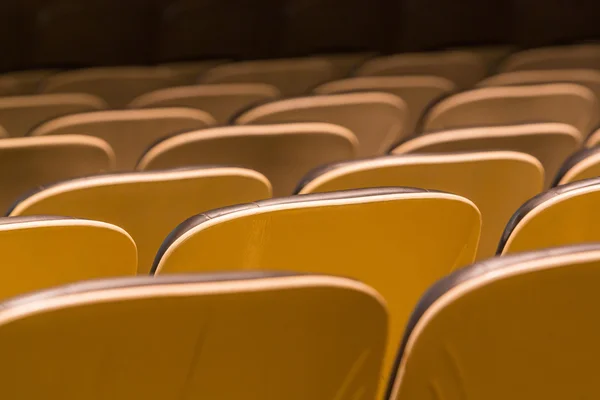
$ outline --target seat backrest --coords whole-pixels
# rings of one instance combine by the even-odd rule
[[[600,101],[600,70],[584,69],[557,69],[553,70],[517,71],[502,73],[489,77],[478,83],[478,87],[505,86],[554,83],[575,83],[589,88],[596,96]]]
[[[545,70],[582,68],[595,69],[600,69],[600,47],[598,44],[589,44],[535,48],[518,52],[508,57],[498,70],[505,72],[529,70]]]
[[[466,398],[496,400],[507,399],[523,400],[537,398],[552,399],[579,398],[596,398],[600,393],[596,384],[595,364],[600,355],[597,344],[600,326],[594,317],[600,297],[596,282],[600,277],[600,245],[596,243],[542,250],[495,258],[472,265],[441,279],[424,294],[414,311],[406,330],[396,364],[397,368],[388,399],[395,400],[431,398],[433,390],[440,399],[457,400]]]
[[[58,72],[60,70],[52,69],[37,69],[35,70],[16,71],[10,73],[2,74],[2,84],[7,77],[15,82],[14,93],[9,94],[27,95],[36,94],[38,91],[43,80]],[[2,91],[4,94],[5,90]]]
[[[64,115],[101,110],[106,108],[106,104],[99,98],[88,94],[80,94],[71,93],[67,94],[52,94],[21,96],[13,96],[0,98],[0,125],[4,127],[10,136],[15,137],[20,137],[25,136],[35,127],[44,122]]]
[[[66,116],[49,121],[36,128],[31,132],[31,136],[45,136],[49,135],[58,136],[68,134],[83,134],[100,138],[108,142],[115,151],[118,170],[133,170],[137,162],[146,149],[158,140],[183,132],[207,127],[216,124],[215,120],[204,111],[184,108],[160,108],[158,109],[136,110],[111,110]]]
[[[351,400],[362,395],[375,398],[387,330],[386,304],[375,291],[362,283],[339,277],[252,272],[248,273],[191,275],[168,277],[139,277],[92,281],[61,287],[3,302],[0,309],[0,349],[3,355],[0,368],[7,381],[3,388],[4,395],[13,398],[49,398],[102,400],[109,393],[111,399],[120,400],[142,397],[151,400],[185,398],[247,398],[271,400],[286,398],[293,400],[307,399],[326,400],[332,399]]]
[[[541,162],[545,171],[545,188],[549,187],[563,162],[581,146],[581,138],[577,129],[569,125],[554,123],[546,123],[544,124],[533,124],[463,129],[459,129],[427,134],[423,135],[400,144],[391,151],[392,154],[419,153],[434,153],[476,151],[508,150],[531,154]]]
[[[180,85],[193,85],[197,83],[201,75],[216,66],[229,61],[221,58],[214,60],[209,60],[180,62],[176,62],[161,64],[161,67],[169,69],[172,75],[173,84]]]
[[[0,300],[38,290],[89,279],[135,275],[137,264],[137,255],[136,246],[129,234],[119,227],[104,222],[53,216],[33,216],[29,217],[0,218],[0,249],[2,253],[2,268],[0,274]]]
[[[591,148],[589,147],[594,147],[600,144],[600,128],[596,129],[591,133],[589,135],[586,139],[584,145],[586,147]]]
[[[459,153],[449,154],[415,154],[383,157],[343,162],[323,166],[312,171],[299,184],[297,192],[301,194],[327,192],[342,190],[386,186],[404,186],[438,190],[459,195],[471,199],[482,213],[482,231],[477,254],[477,260],[493,256],[505,226],[516,209],[529,199],[542,191],[544,179],[544,170],[539,161],[532,156],[526,154],[506,151]]]
[[[396,96],[387,93],[367,92],[330,95],[321,95],[281,100],[259,106],[244,113],[236,119],[236,123],[241,125],[298,122],[325,122],[344,126],[355,134],[359,142],[358,157],[381,155],[395,142],[411,134],[408,129],[409,117],[406,103]]]
[[[86,218],[112,223],[125,229],[134,239],[138,248],[138,271],[145,274],[149,271],[154,256],[161,243],[168,233],[188,217],[207,210],[270,197],[271,189],[268,180],[257,172],[245,169],[225,167],[208,167],[169,171],[115,174],[70,180],[42,188],[14,205],[9,216],[48,214]]]
[[[500,125],[547,122],[558,122],[572,125],[580,131],[582,138],[588,135],[598,122],[600,113],[600,105],[594,93],[590,89],[576,84],[560,83],[520,86],[479,88],[454,95],[445,99],[433,106],[425,118],[423,126],[424,132],[446,129]]]
[[[224,164],[235,165],[255,170],[265,175],[272,184],[274,197],[291,195],[298,180],[312,169],[327,163],[355,158],[358,143],[352,132],[340,126],[322,123],[290,123],[290,124],[256,126],[227,126],[195,131],[174,136],[156,144],[145,153],[138,164],[138,170],[156,170],[181,167],[191,165],[214,164]]]
[[[220,124],[227,124],[233,116],[253,105],[276,99],[281,94],[274,86],[260,83],[248,83],[244,84],[224,84],[184,86],[162,89],[142,95],[134,100],[128,107],[133,108],[180,107],[188,107],[202,110],[210,114]]]
[[[383,374],[387,376],[405,323],[413,306],[424,289],[438,278],[469,263],[475,256],[480,229],[480,215],[475,205],[461,196],[410,188],[376,188],[281,198],[212,211],[189,219],[172,232],[162,246],[155,260],[153,269],[158,274],[223,270],[287,270],[348,276],[359,280],[375,288],[387,301],[391,318],[389,342]]]
[[[553,186],[561,185],[590,178],[600,177],[600,147],[595,147],[591,148],[583,149],[575,153],[564,162],[554,179]]]
[[[0,141],[0,213],[4,214],[19,198],[41,186],[54,183],[58,181],[101,173],[105,173],[114,169],[115,165],[115,154],[109,145],[101,139],[80,135],[64,135],[55,137],[30,137],[1,139]]]
[[[326,83],[313,90],[318,94],[331,94],[358,91],[380,91],[392,94],[398,96],[406,103],[410,120],[407,125],[408,132],[415,132],[419,121],[430,104],[456,90],[456,87],[454,83],[445,78],[433,76],[416,76],[382,77],[355,77]]]
[[[315,58],[300,58],[298,59],[264,60],[260,61],[249,61],[219,65],[208,71],[201,77],[199,82],[208,84],[223,83],[261,83],[273,85],[280,91],[283,96],[297,96],[307,93],[316,86],[331,79],[333,74],[333,67],[330,62],[325,59]]]
[[[571,244],[600,241],[600,232],[598,228],[600,221],[597,211],[597,205],[600,200],[600,178],[591,178],[556,187],[538,195],[522,205],[511,218],[505,229],[498,247],[497,254],[503,254],[540,249]]]
[[[442,51],[444,52],[421,53],[407,53],[375,58],[368,60],[354,72],[357,76],[392,76],[415,75],[431,75],[445,78],[451,81],[460,89],[465,89],[473,86],[486,75],[486,66],[482,59],[473,53],[461,51]]]
[[[135,98],[144,93],[166,87],[172,84],[174,78],[172,73],[168,68],[152,67],[107,67],[105,68],[94,68],[68,71],[55,74],[45,80],[41,88],[43,93],[86,93],[100,97],[112,108],[124,108]]]

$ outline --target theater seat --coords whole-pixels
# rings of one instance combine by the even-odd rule
[[[535,48],[515,53],[506,59],[498,69],[503,72],[530,70],[569,69],[585,68],[590,69],[600,69],[600,45],[590,43],[588,44]]]
[[[557,122],[569,124],[578,129],[583,139],[597,125],[600,117],[600,105],[594,93],[586,87],[574,84],[555,83],[535,85],[503,87],[489,87],[476,89],[457,94],[443,100],[434,106],[425,117],[423,128],[424,132],[447,129],[485,126],[548,122]]]
[[[222,83],[261,83],[273,85],[285,96],[297,96],[308,92],[316,86],[333,78],[333,65],[325,59],[313,58],[250,61],[233,63],[217,66],[207,72],[200,78],[199,83],[211,84]]]
[[[100,138],[108,142],[115,151],[118,170],[133,170],[137,162],[146,149],[158,140],[183,132],[207,127],[215,124],[215,120],[208,114],[199,110],[183,108],[160,108],[158,109],[136,110],[110,110],[106,111],[71,115],[55,119],[41,125],[31,132],[31,136],[58,136],[68,134],[83,134]]]
[[[0,303],[0,371],[6,380],[2,390],[10,398],[37,398],[102,400],[109,393],[112,400],[152,399],[199,398],[248,398],[270,400],[330,399],[338,392],[340,400],[352,400],[362,396],[375,398],[387,330],[386,304],[375,291],[362,283],[339,277],[258,272],[245,273],[190,275],[167,277],[138,277],[90,281],[56,288]]]
[[[359,53],[343,53],[321,54],[317,57],[327,60],[333,67],[331,79],[341,79],[350,76],[353,72],[356,69],[367,60],[374,57],[377,53],[367,52],[361,52]]]
[[[453,82],[459,89],[465,89],[473,86],[486,75],[486,66],[483,60],[473,53],[461,51],[441,51],[443,52],[419,53],[409,53],[386,56],[371,59],[362,64],[354,73],[358,76],[393,76],[416,75],[430,75],[445,78]]]
[[[595,364],[600,355],[597,344],[600,326],[594,317],[600,297],[596,282],[600,276],[600,245],[595,243],[528,252],[483,261],[458,271],[440,280],[423,295],[407,326],[398,355],[388,398],[392,400],[418,399],[431,398],[433,390],[438,398],[453,400],[463,399],[466,392],[469,398],[495,400],[507,399],[522,400],[537,398],[551,399],[580,398],[596,398],[600,393],[596,382]]]
[[[16,203],[9,213],[10,216],[48,214],[87,218],[112,223],[125,229],[134,239],[138,249],[138,272],[143,274],[150,270],[153,258],[162,241],[172,229],[187,218],[198,213],[212,209],[271,197],[271,189],[268,180],[257,172],[241,168],[225,167],[197,167],[179,170],[101,175],[71,180],[40,188],[36,192]]]
[[[595,130],[585,139],[584,146],[589,148],[597,146],[600,142],[600,128]]]
[[[144,93],[170,86],[174,83],[174,75],[168,68],[152,67],[106,67],[102,68],[93,68],[61,72],[53,75],[44,80],[41,90],[45,93],[86,93],[100,97],[112,108],[124,108],[135,98]]]
[[[456,194],[472,200],[482,213],[482,231],[478,249],[477,259],[489,258],[494,255],[504,228],[515,210],[530,198],[542,191],[545,171],[539,161],[532,156],[522,153],[503,151],[410,155],[391,156],[336,163],[323,166],[312,171],[301,181],[296,192],[300,194],[327,192],[341,190],[387,186],[407,186],[438,190]]]
[[[193,85],[197,83],[200,77],[209,70],[219,65],[227,62],[227,60],[222,59],[218,60],[208,60],[196,61],[178,62],[166,63],[159,66],[169,70],[173,76],[173,85]]]
[[[422,153],[435,153],[476,151],[509,150],[530,154],[539,159],[545,169],[545,182],[544,187],[549,187],[563,162],[581,146],[581,138],[577,129],[569,125],[556,123],[545,123],[492,127],[458,129],[426,134],[400,144],[391,150],[391,154]]]
[[[556,187],[533,198],[521,206],[515,213],[507,225],[497,250],[497,254],[503,254],[540,249],[571,244],[600,241],[600,232],[598,228],[600,221],[597,211],[597,205],[600,200],[600,178],[591,178]]]
[[[273,100],[281,95],[274,86],[263,84],[252,84],[224,84],[184,86],[162,89],[142,95],[134,100],[128,107],[133,108],[178,107],[188,107],[202,110],[210,114],[220,124],[227,124],[234,115],[257,104]]]
[[[234,122],[239,125],[299,122],[324,122],[344,126],[355,134],[359,142],[358,157],[381,155],[395,142],[411,134],[408,128],[409,118],[406,103],[396,96],[387,93],[367,92],[365,93],[356,93],[310,96],[276,101],[259,106],[248,111],[239,116]]]
[[[23,95],[36,94],[39,90],[42,81],[60,70],[55,69],[38,69],[36,70],[31,70],[17,71],[1,75],[1,80],[3,81],[8,78],[14,80],[15,87],[14,88],[14,92],[9,94],[16,94]]]
[[[37,95],[4,97],[0,98],[0,125],[4,127],[12,137],[19,137],[26,136],[33,128],[42,123],[51,119],[66,115],[71,114],[101,110],[106,108],[106,104],[99,98],[88,94],[49,94],[47,95]]]
[[[109,145],[101,139],[80,135],[64,135],[59,137],[13,138],[0,140],[0,212],[3,214],[21,197],[43,185],[49,184],[62,180],[102,173],[115,169],[115,154]]]
[[[203,164],[224,164],[235,165],[259,171],[267,177],[273,186],[273,196],[291,195],[296,184],[301,177],[312,169],[327,163],[355,158],[358,143],[352,132],[340,126],[322,123],[291,123],[277,125],[220,127],[195,131],[174,136],[158,143],[149,149],[142,157],[137,168],[141,170],[156,170]]]
[[[116,226],[102,222],[72,218],[49,216],[32,216],[28,217],[0,218],[0,250],[3,257],[0,284],[0,300],[30,292],[89,279],[135,275],[137,260],[136,246],[128,233]]]
[[[600,147],[592,147],[594,148],[583,149],[575,153],[565,161],[555,178],[553,186],[557,186],[590,178],[600,177]]]
[[[480,229],[480,214],[474,204],[460,196],[412,188],[375,188],[280,198],[211,211],[188,219],[169,235],[156,256],[153,269],[159,275],[175,273],[223,270],[289,270],[347,276],[362,281],[380,292],[388,304],[390,316],[389,342],[382,376],[387,376],[405,323],[420,294],[430,284],[444,275],[471,262],[476,252]]]
[[[407,106],[410,120],[407,124],[408,131],[412,133],[416,131],[418,122],[430,104],[456,90],[456,86],[450,81],[444,78],[432,76],[416,76],[396,77],[355,77],[326,83],[316,88],[314,92],[318,94],[330,94],[359,91],[379,91],[389,93],[397,96],[404,100]]]

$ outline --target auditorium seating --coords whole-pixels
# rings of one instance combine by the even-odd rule
[[[340,126],[322,123],[296,123],[267,125],[220,127],[195,131],[181,134],[165,139],[147,150],[138,164],[138,170],[157,170],[204,164],[230,164],[240,166],[258,171],[266,176],[273,185],[273,196],[282,196],[291,195],[297,182],[312,169],[331,162],[354,159],[358,145],[357,140],[350,131]]]
[[[301,97],[276,101],[253,108],[236,118],[234,123],[242,125],[299,122],[323,122],[336,124],[346,127],[356,135],[359,143],[358,157],[381,155],[394,143],[412,133],[408,129],[409,118],[406,103],[396,96],[387,93],[371,92]]]
[[[486,152],[425,154],[411,154],[342,162],[326,165],[313,171],[301,181],[296,192],[300,194],[326,192],[351,189],[388,186],[404,186],[438,190],[459,195],[472,200],[480,210],[482,217],[482,229],[477,258],[481,259],[493,256],[504,228],[515,210],[526,201],[537,194],[543,189],[544,171],[539,161],[530,155],[514,152]]]
[[[272,199],[203,213],[189,219],[172,232],[162,245],[154,262],[153,269],[158,275],[189,272],[205,272],[219,270],[280,270],[348,276],[366,283],[382,294],[388,304],[390,315],[390,331],[383,376],[389,373],[393,356],[403,328],[417,299],[425,288],[444,275],[471,262],[476,253],[481,223],[480,212],[472,202],[460,196],[421,189],[401,188],[375,188]]]
[[[426,134],[404,142],[391,150],[391,154],[424,153],[434,153],[476,151],[507,150],[521,152],[533,155],[542,163],[545,173],[545,187],[549,188],[564,161],[581,146],[581,138],[577,129],[569,125],[557,123],[541,123],[518,125],[458,129]]]
[[[29,216],[27,217],[0,218],[0,247],[3,259],[0,275],[0,300],[38,290],[90,279],[133,275],[136,273],[137,259],[136,246],[129,234],[117,226],[102,222],[82,219],[51,216]]]
[[[204,111],[184,108],[155,108],[157,109],[133,110],[110,110],[99,112],[74,114],[51,120],[41,125],[31,132],[31,136],[57,136],[80,133],[100,138],[109,143],[116,153],[116,165],[118,170],[133,170],[137,162],[147,148],[158,140],[183,132],[207,127],[217,123],[212,117]]]
[[[597,203],[600,196],[600,178],[591,178],[556,187],[533,198],[521,206],[515,213],[507,225],[503,234],[497,251],[499,255],[503,254],[542,249],[550,247],[572,244],[600,241],[600,230],[598,230]]]
[[[595,367],[598,356],[597,338],[600,333],[600,327],[593,315],[600,297],[596,286],[600,270],[600,245],[595,243],[540,250],[487,260],[457,271],[440,280],[423,294],[408,323],[397,358],[388,398],[392,400],[431,398],[433,392],[439,398],[456,400],[463,399],[466,392],[472,398],[498,400],[510,398],[520,400],[535,398],[557,399],[564,398],[592,398],[600,394],[595,383]]]
[[[600,152],[600,146],[587,149],[583,149],[575,153],[565,161],[554,180],[554,186],[561,185],[590,178],[600,177],[600,160],[599,156]]]
[[[64,181],[40,188],[14,205],[8,215],[13,216],[42,215],[60,215],[90,219],[112,223],[124,229],[133,237],[138,249],[138,273],[147,273],[150,269],[154,256],[162,241],[172,229],[192,215],[213,209],[268,198],[271,194],[271,186],[267,179],[259,173],[251,170],[232,167],[192,167],[184,169],[161,171],[100,175]]]
[[[205,398],[308,399],[328,399],[338,392],[340,400],[351,400],[361,396],[375,397],[387,331],[386,305],[374,290],[363,284],[349,279],[328,276],[249,272],[245,273],[122,278],[100,280],[63,286],[3,302],[0,307],[0,370],[4,378],[3,393],[10,398],[103,399],[108,395],[115,400],[143,397],[148,399]]]

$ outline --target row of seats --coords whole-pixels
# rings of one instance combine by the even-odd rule
[[[390,375],[380,382],[381,361],[385,353],[389,318],[385,299],[371,287],[355,280],[325,275],[267,272],[243,272],[105,279],[54,288],[0,303],[0,348],[3,355],[0,368],[5,378],[3,393],[12,398],[104,399],[108,393],[112,399],[123,400],[141,396],[150,399],[197,397],[289,399],[349,399],[377,397],[378,387],[387,387],[386,400],[426,398],[432,393],[450,399],[461,399],[465,393],[484,399],[528,399],[539,396],[551,399],[596,396],[594,368],[598,353],[594,344],[600,331],[592,315],[599,300],[596,289],[600,263],[600,244],[590,244],[549,249],[493,259],[465,267],[437,281],[421,297],[399,338],[391,338],[395,361]]]

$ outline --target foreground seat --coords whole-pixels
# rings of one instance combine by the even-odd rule
[[[44,82],[41,90],[45,93],[87,93],[100,97],[112,108],[124,108],[135,98],[145,93],[172,85],[174,79],[173,74],[168,68],[152,67],[108,67],[104,68],[94,68],[61,72],[48,77]]]
[[[503,72],[530,70],[567,69],[585,68],[592,69],[600,69],[600,47],[596,44],[585,44],[581,45],[559,46],[540,48],[527,50],[516,53],[507,58],[503,64],[498,68]]]
[[[539,161],[533,157],[522,153],[502,151],[457,153],[390,156],[325,165],[312,171],[301,181],[296,192],[300,194],[327,192],[342,190],[386,186],[405,186],[439,190],[460,195],[473,201],[482,212],[482,230],[477,259],[493,257],[505,226],[516,209],[526,201],[540,192],[543,188],[544,174],[543,168]]]
[[[129,235],[119,227],[103,222],[71,218],[47,216],[33,216],[29,217],[0,218],[0,247],[3,259],[3,266],[0,272],[0,299],[4,300],[11,297],[42,289],[89,279],[132,275],[136,274],[137,256],[135,244]]]
[[[162,241],[173,228],[190,216],[215,208],[268,198],[271,194],[270,184],[266,178],[257,172],[245,169],[226,167],[207,167],[155,172],[116,174],[70,180],[41,188],[36,192],[18,202],[9,212],[9,216],[30,215],[61,215],[105,221],[121,227],[131,234],[138,248],[138,272],[145,273],[149,271],[154,256]]]
[[[443,51],[443,52],[399,54],[375,58],[367,61],[354,72],[356,76],[393,76],[416,75],[431,75],[445,78],[451,81],[461,89],[472,87],[486,75],[486,66],[483,60],[473,53],[461,51]]]
[[[281,93],[273,86],[265,84],[219,84],[217,85],[202,85],[184,86],[162,89],[142,95],[129,104],[130,108],[177,107],[188,107],[202,110],[214,117],[219,124],[227,124],[233,116],[253,105],[276,99]]]
[[[106,108],[106,104],[99,98],[88,94],[50,94],[48,95],[14,96],[0,98],[0,125],[5,128],[9,135],[13,137],[21,137],[26,135],[36,126],[46,121],[65,115],[101,110]]]
[[[465,392],[474,398],[495,400],[508,399],[522,400],[536,398],[553,399],[576,398],[596,398],[600,393],[595,382],[595,364],[600,355],[597,344],[600,327],[596,319],[589,316],[595,314],[600,297],[596,282],[600,277],[600,245],[595,243],[542,250],[491,259],[460,270],[440,280],[423,295],[408,324],[396,362],[395,378],[388,397],[392,400],[428,398],[434,389],[437,397],[452,400],[463,399]]]
[[[480,214],[474,204],[460,196],[411,188],[377,188],[281,198],[212,211],[189,219],[172,232],[163,244],[155,260],[153,269],[157,274],[225,270],[288,270],[349,276],[374,287],[387,301],[391,318],[389,342],[383,376],[388,374],[396,347],[410,312],[425,287],[449,272],[469,263],[475,256],[480,228]]]
[[[569,125],[554,123],[545,124],[532,124],[497,127],[487,127],[464,129],[459,129],[426,134],[400,144],[391,150],[391,154],[422,153],[433,153],[476,151],[509,150],[530,154],[539,159],[545,169],[545,187],[549,188],[562,163],[581,146],[581,138],[577,129]]]
[[[308,92],[317,85],[332,79],[333,67],[327,60],[316,58],[301,58],[297,59],[266,60],[258,61],[250,61],[226,64],[215,67],[204,74],[200,79],[199,83],[261,83],[273,85],[280,91],[283,96],[298,96]]]
[[[447,79],[434,76],[417,76],[379,77],[355,77],[326,83],[316,88],[314,92],[318,94],[331,94],[358,91],[381,91],[396,95],[406,102],[408,113],[410,120],[407,124],[407,128],[410,133],[415,132],[419,121],[430,104],[456,90],[455,84]]]
[[[600,116],[600,105],[594,93],[589,89],[579,85],[562,83],[522,86],[498,87],[479,88],[454,95],[443,100],[434,106],[426,116],[423,125],[423,132],[447,129],[486,126],[547,122],[557,122],[569,124],[578,129],[583,139],[597,126]]]
[[[583,149],[575,153],[564,162],[557,174],[554,181],[553,186],[563,185],[569,183],[590,178],[600,177],[600,147],[595,147],[591,148]]]
[[[81,135],[64,135],[59,137],[13,138],[0,140],[0,212],[4,213],[21,197],[41,186],[63,180],[106,172],[113,170],[116,164],[114,152],[107,143],[100,139]]]
[[[137,168],[141,170],[156,170],[206,164],[235,165],[259,171],[267,177],[273,186],[273,196],[291,195],[298,180],[312,169],[327,163],[355,158],[358,143],[352,132],[340,126],[322,123],[290,123],[290,124],[256,126],[233,126],[199,130],[174,136],[158,143],[149,149],[142,157]]]
[[[358,157],[364,157],[384,154],[387,149],[394,143],[411,134],[408,128],[409,118],[406,103],[396,96],[386,93],[367,92],[303,97],[276,101],[259,106],[244,113],[236,119],[235,123],[240,125],[300,122],[325,122],[344,126],[355,134],[359,142]]]
[[[515,213],[507,225],[499,245],[497,253],[502,254],[541,249],[562,245],[600,241],[600,219],[597,212],[597,205],[600,200],[600,178],[592,178],[556,187],[533,198],[521,206]]]
[[[0,313],[0,349],[3,355],[0,367],[6,380],[3,391],[9,397],[101,400],[109,393],[112,400],[122,400],[141,397],[151,400],[179,398],[184,393],[192,398],[234,398],[245,397],[269,400],[288,398],[292,400],[311,399],[328,400],[338,392],[341,400],[351,400],[362,395],[374,398],[378,383],[387,330],[387,316],[384,302],[374,290],[356,281],[338,277],[251,272],[247,273],[192,275],[168,277],[140,277],[100,280],[60,287],[1,303]]]
[[[110,110],[106,111],[71,115],[55,119],[43,124],[31,132],[31,136],[56,136],[79,133],[100,138],[108,142],[115,151],[118,170],[133,170],[137,162],[146,149],[158,140],[183,132],[207,127],[215,124],[215,120],[208,114],[199,110],[180,108],[164,108],[160,109],[134,110]]]

